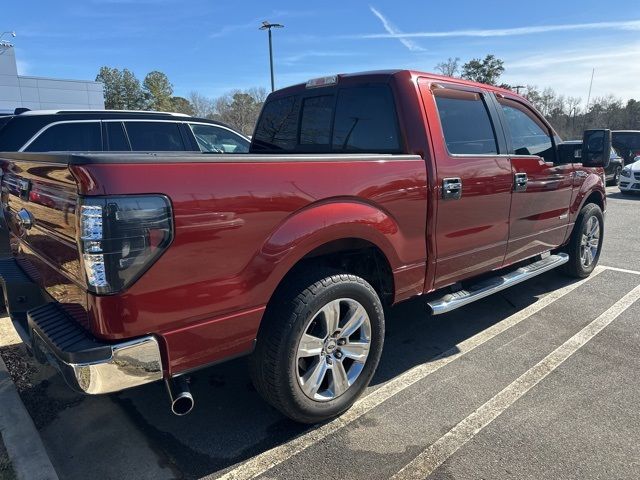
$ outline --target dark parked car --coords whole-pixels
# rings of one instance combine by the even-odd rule
[[[223,123],[176,113],[106,110],[59,110],[23,111],[17,110],[15,114],[0,117],[0,151],[27,152],[70,151],[197,151],[208,153],[248,153],[250,140]]]
[[[617,149],[623,159],[625,166],[634,162],[635,157],[640,156],[640,130],[618,130],[616,131],[612,131],[612,146]]]
[[[610,163],[605,169],[606,180],[608,185],[618,185],[620,181],[620,175],[625,163],[621,155],[615,147],[612,146],[610,156]],[[571,140],[562,143],[569,144],[576,144],[574,145],[582,144],[582,140]],[[629,164],[632,160],[628,162],[625,162]]]

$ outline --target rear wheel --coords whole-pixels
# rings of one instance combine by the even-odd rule
[[[599,206],[594,204],[587,204],[582,209],[575,224],[569,243],[565,249],[569,256],[569,260],[564,267],[566,273],[577,278],[583,278],[589,276],[596,266],[598,262],[602,246],[604,226],[603,215]]]
[[[288,417],[303,423],[315,423],[337,416],[349,408],[361,394],[369,383],[377,366],[383,346],[384,330],[384,317],[381,303],[373,287],[360,277],[348,274],[326,271],[313,277],[302,277],[289,282],[289,286],[282,291],[264,320],[250,364],[251,375],[257,390],[271,404]]]

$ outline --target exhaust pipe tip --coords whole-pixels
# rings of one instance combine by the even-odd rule
[[[194,400],[192,394],[189,392],[181,392],[177,397],[173,399],[171,405],[171,409],[174,414],[178,416],[182,416],[186,415],[191,412],[194,406]]]
[[[183,375],[175,378],[166,380],[166,384],[169,397],[171,404],[171,409],[174,414],[178,416],[184,416],[191,412],[194,406],[194,399],[191,393],[186,379]]]

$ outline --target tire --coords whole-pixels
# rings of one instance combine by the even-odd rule
[[[580,278],[588,277],[597,265],[602,248],[604,229],[604,223],[602,211],[598,205],[594,204],[587,204],[582,209],[575,224],[569,243],[564,250],[569,256],[569,260],[564,266],[565,273],[573,277]]]
[[[614,171],[614,173],[612,179],[608,182],[606,183],[610,186],[615,186],[619,185],[620,180],[620,176],[622,168],[619,166],[617,166]]]
[[[351,407],[370,382],[379,362],[384,340],[384,314],[380,300],[372,286],[360,277],[323,268],[314,275],[296,276],[288,281],[271,304],[260,328],[255,349],[249,360],[250,373],[255,387],[265,400],[289,418],[302,423],[317,423],[336,417]]]

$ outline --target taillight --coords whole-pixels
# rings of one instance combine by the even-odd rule
[[[156,261],[171,242],[173,233],[171,206],[167,198],[159,195],[142,196],[84,197],[80,199],[79,210],[79,248],[89,290],[99,294],[108,294],[117,292],[131,285]]]

